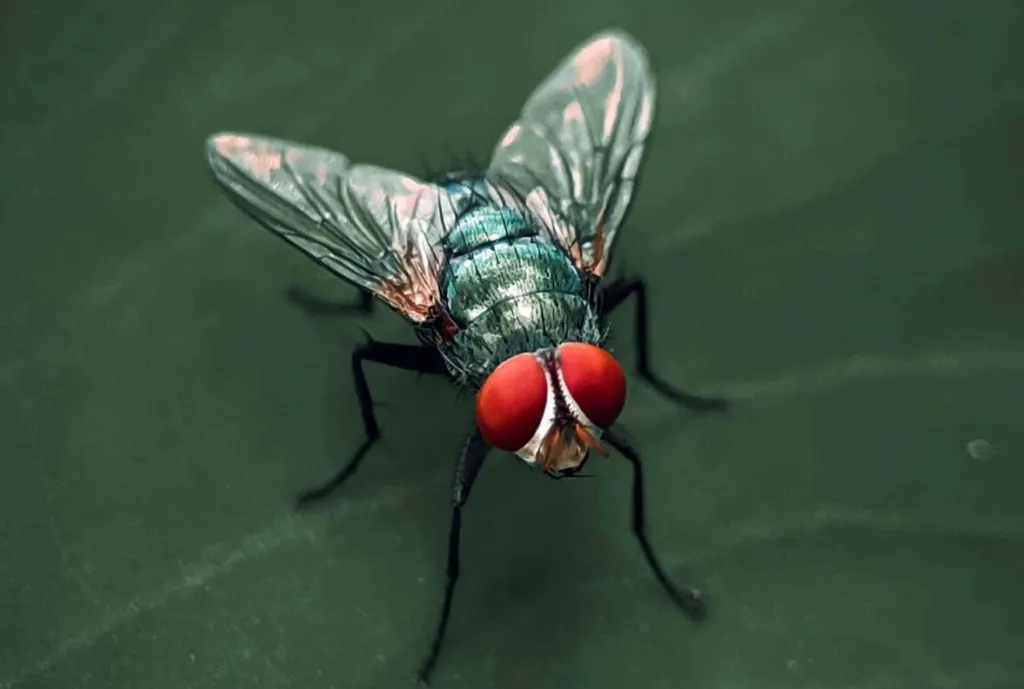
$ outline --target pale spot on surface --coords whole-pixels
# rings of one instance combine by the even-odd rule
[[[991,443],[983,439],[970,440],[966,445],[967,451],[971,458],[980,461],[987,461],[992,459],[995,455],[995,449]]]

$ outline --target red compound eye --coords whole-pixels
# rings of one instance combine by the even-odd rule
[[[580,343],[566,343],[558,347],[559,366],[566,388],[585,415],[597,426],[606,427],[615,421],[624,407],[626,395],[626,380],[620,365],[609,352],[595,345]]]
[[[493,446],[506,451],[515,451],[524,446],[533,436],[541,422],[546,404],[548,388],[547,379],[541,363],[532,354],[524,353],[510,358],[499,365],[488,377],[477,393],[476,402],[477,423],[484,439]]]

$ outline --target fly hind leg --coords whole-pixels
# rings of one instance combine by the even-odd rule
[[[447,370],[439,353],[430,347],[414,345],[384,343],[371,340],[358,347],[353,353],[351,362],[356,394],[364,427],[365,439],[349,462],[333,477],[321,485],[305,490],[298,496],[297,507],[302,508],[327,497],[354,475],[371,448],[382,437],[374,412],[372,399],[363,368],[363,363],[369,361],[408,371],[429,374],[447,374]]]
[[[315,316],[350,314],[358,313],[363,314],[368,314],[372,313],[375,299],[369,291],[360,290],[358,299],[349,302],[333,301],[316,296],[297,286],[292,286],[285,293],[286,298],[308,314]]]
[[[655,373],[650,366],[647,306],[644,281],[638,278],[618,278],[602,289],[600,295],[601,314],[605,317],[629,297],[635,295],[636,299],[635,326],[635,336],[637,351],[637,369],[640,376],[661,394],[667,398],[680,403],[694,412],[725,411],[729,406],[728,400],[722,398],[699,396],[674,387]]]

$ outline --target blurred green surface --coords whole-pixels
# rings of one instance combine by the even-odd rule
[[[462,584],[436,686],[446,688],[1005,689],[1024,687],[1024,426],[1024,254],[1022,190],[1024,7],[1019,1],[597,2],[331,2],[37,2],[4,6],[0,78],[0,229],[3,233],[0,455],[0,686],[4,689],[266,687],[381,689],[407,685],[427,642],[441,591],[451,465],[473,411],[445,383],[381,369],[370,374],[387,440],[332,505],[298,517],[290,511],[293,492],[331,474],[361,440],[347,358],[364,325],[380,339],[412,340],[398,316],[312,321],[281,298],[290,284],[345,298],[353,292],[248,221],[220,195],[204,167],[202,139],[220,129],[252,130],[325,145],[366,161],[413,171],[469,150],[482,159],[534,85],[574,46],[597,29],[621,25],[648,46],[660,83],[659,116],[642,186],[617,258],[650,282],[655,358],[663,374],[692,389],[728,393],[740,403],[729,417],[692,419],[636,384],[625,414],[649,463],[651,535],[678,577],[708,589],[714,619],[698,628],[681,619],[653,582],[627,529],[629,466],[617,459],[597,464],[598,479],[558,484],[495,455],[478,483],[467,516]],[[633,349],[624,312],[613,345],[628,359]],[[976,438],[992,443],[992,457],[973,460],[964,446]]]

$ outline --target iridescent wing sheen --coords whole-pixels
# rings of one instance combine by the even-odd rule
[[[450,195],[439,187],[387,169],[361,164],[353,165],[346,157],[331,151],[288,141],[234,133],[220,133],[208,138],[206,148],[208,162],[227,195],[252,218],[343,279],[374,294],[417,324],[431,317],[438,302],[437,276],[443,266],[442,237],[456,216]]]
[[[655,102],[655,86],[644,49],[627,34],[609,30],[595,36],[574,51],[529,97],[518,120],[507,130],[494,151],[489,169],[527,194],[529,205],[537,211],[546,204],[563,219],[550,229],[558,241],[571,252],[580,268],[598,277],[604,273],[612,247],[631,200],[646,140],[652,125]]]

